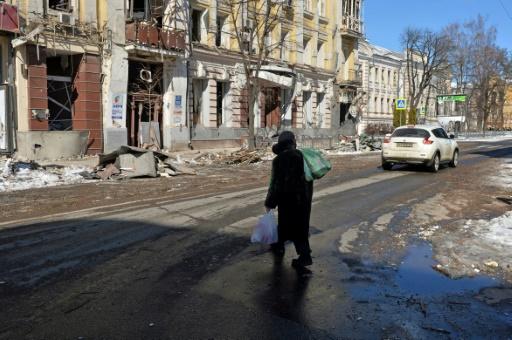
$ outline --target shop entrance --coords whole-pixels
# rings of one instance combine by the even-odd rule
[[[129,66],[128,105],[127,125],[129,138],[129,145],[139,147],[160,149],[162,146],[162,132],[163,116],[162,111],[163,101],[162,93],[163,85],[163,65],[160,63],[150,63],[146,62],[130,61]]]

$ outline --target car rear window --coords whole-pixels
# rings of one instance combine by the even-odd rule
[[[392,137],[409,137],[426,138],[430,137],[430,133],[427,130],[414,128],[405,128],[401,129],[397,129],[393,132]]]

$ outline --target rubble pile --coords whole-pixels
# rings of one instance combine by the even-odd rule
[[[365,134],[361,134],[359,138],[359,150],[365,152],[373,151],[382,149],[382,139],[377,137],[371,136]]]
[[[191,160],[186,162],[191,164],[210,165],[214,164],[225,165],[242,165],[258,163],[258,162],[272,160],[275,156],[269,148],[265,149],[250,151],[247,149],[242,149],[232,152],[219,152],[215,153],[211,152],[206,152],[202,153]]]
[[[356,151],[355,143],[354,141],[342,140],[325,151],[330,154],[335,153],[335,154],[352,152]]]
[[[81,167],[68,167],[51,164],[49,165],[41,165],[33,161],[25,162],[9,158],[5,159],[0,159],[0,192],[13,191],[52,186],[71,184],[78,184],[84,182],[84,178],[80,174],[88,169]]]
[[[103,154],[99,155],[99,162],[93,172],[89,173],[83,173],[82,176],[89,179],[99,179],[103,180],[110,179],[121,179],[143,177],[169,177],[184,174],[191,175],[195,175],[196,171],[188,167],[179,164],[179,160],[174,159],[169,155],[162,152],[151,150],[127,146],[121,146],[120,148],[108,154]]]

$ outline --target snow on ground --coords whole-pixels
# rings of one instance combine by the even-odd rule
[[[482,134],[478,134],[473,136],[469,135],[467,136],[461,135],[456,138],[457,142],[495,142],[504,141],[512,139],[512,132],[507,132],[497,135],[491,134],[484,136]]]
[[[41,169],[36,170],[24,169],[20,169],[13,173],[10,166],[11,162],[10,158],[9,160],[0,161],[1,164],[0,168],[1,172],[0,179],[0,192],[5,192],[21,190],[71,184],[77,184],[85,181],[83,177],[79,174],[84,171],[88,171],[88,169],[84,167],[78,167],[74,166],[61,168],[52,168],[47,170]]]
[[[512,163],[511,163],[506,162],[501,164],[501,165],[497,170],[497,174],[492,176],[489,176],[489,183],[491,183],[496,186],[502,187],[507,189],[511,189],[512,187]]]
[[[478,235],[481,239],[481,241],[489,244],[495,247],[512,248],[512,212],[508,212],[505,214],[489,221],[483,220],[467,221],[463,228],[468,229],[472,229],[474,234]]]

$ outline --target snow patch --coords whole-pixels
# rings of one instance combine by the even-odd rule
[[[492,183],[501,187],[509,189],[512,188],[512,163],[503,163],[499,169],[498,170],[498,174],[494,176],[490,176],[490,183]]]
[[[480,237],[482,241],[500,247],[512,247],[512,212],[507,212],[506,214],[488,221],[485,220],[467,221],[464,227],[465,229],[472,228],[474,233]]]
[[[84,182],[84,178],[79,174],[84,171],[89,171],[87,168],[74,166],[70,167],[32,170],[28,169],[18,169],[14,174],[10,166],[13,160],[9,159],[0,167],[3,171],[0,177],[0,192],[5,192],[47,187],[62,185],[77,184]]]
[[[419,237],[426,240],[433,236],[434,234],[440,227],[439,225],[433,225],[435,226],[430,226],[423,229],[418,233]]]

